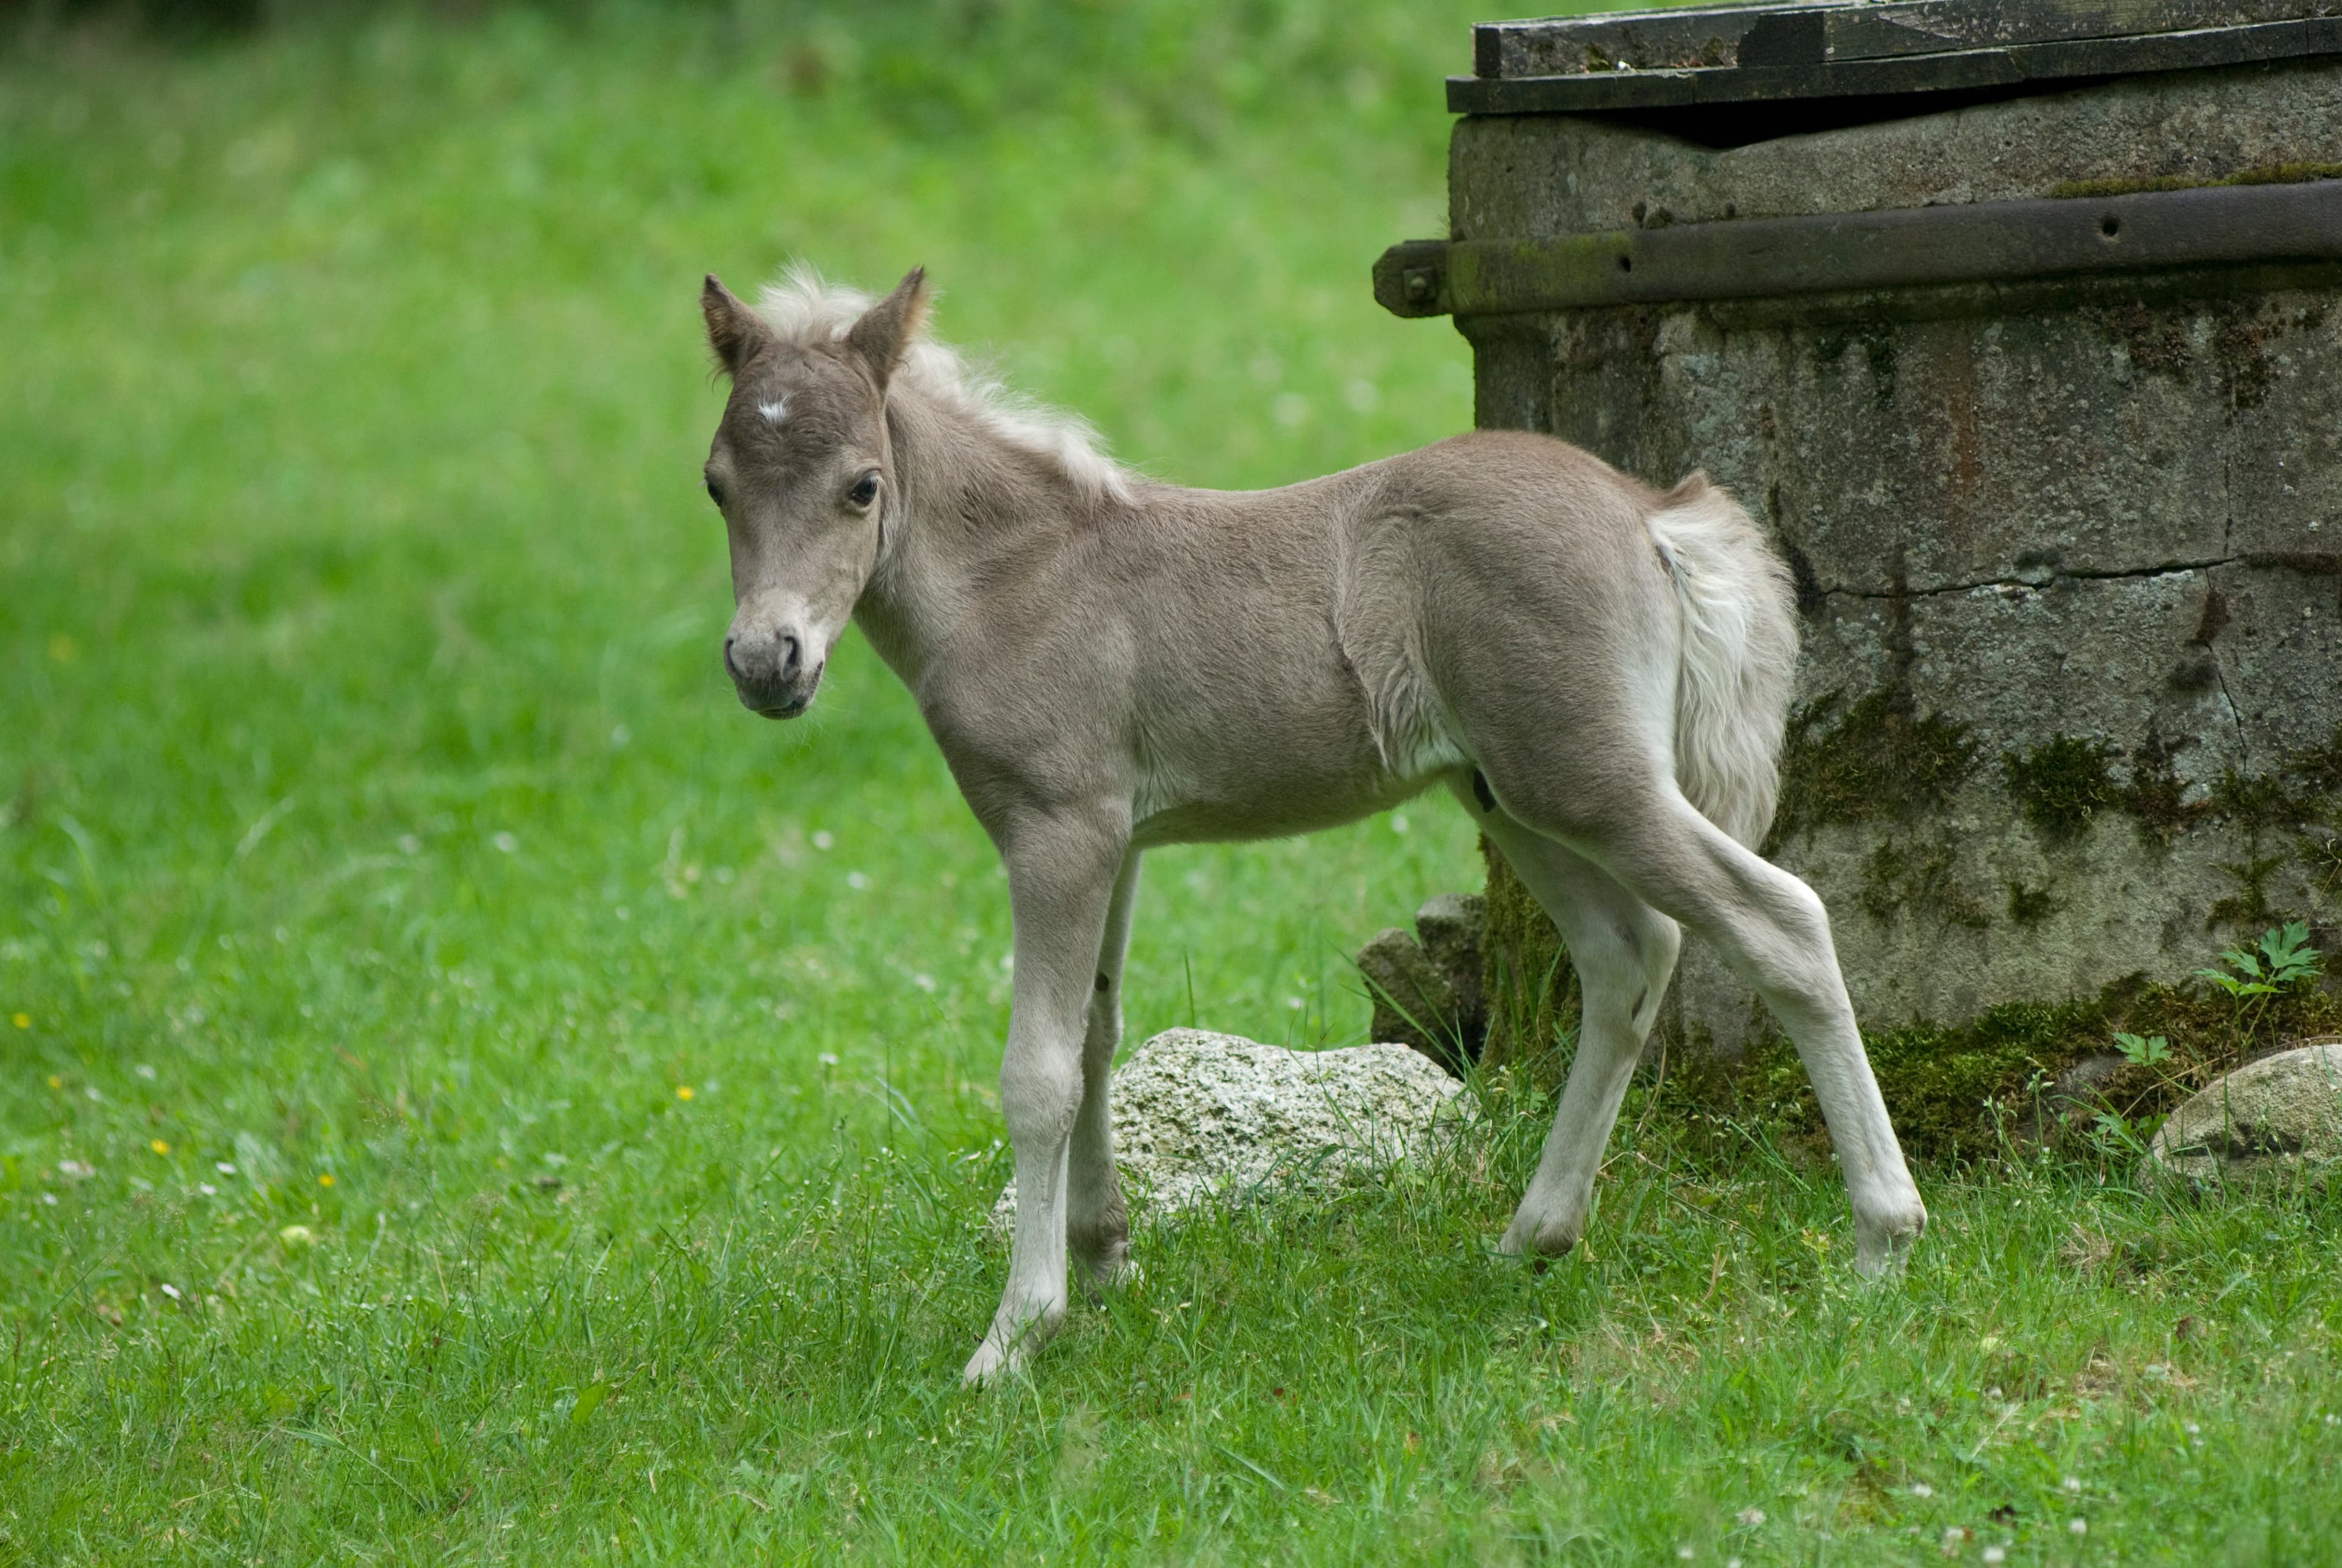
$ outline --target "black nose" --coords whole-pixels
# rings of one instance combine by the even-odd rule
[[[802,642],[796,634],[785,633],[776,634],[769,643],[751,643],[744,651],[736,634],[727,634],[723,646],[724,664],[728,674],[738,684],[763,686],[793,682],[803,674]]]

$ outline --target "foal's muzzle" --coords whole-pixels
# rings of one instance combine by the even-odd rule
[[[725,640],[723,661],[743,704],[768,719],[786,719],[798,716],[813,703],[824,668],[822,663],[806,663],[804,638],[796,633],[781,633],[764,635],[730,634]]]

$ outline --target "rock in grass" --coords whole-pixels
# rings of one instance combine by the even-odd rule
[[[2326,1038],[2259,1059],[2230,1074],[2182,1104],[2157,1132],[2141,1172],[2143,1175],[2175,1174],[2200,1181],[2241,1180],[2316,1170],[2342,1159],[2342,1036]]]
[[[1421,905],[1414,916],[1420,944],[1426,957],[1447,981],[1455,997],[1460,1020],[1476,1024],[1484,1015],[1482,941],[1486,920],[1486,901],[1482,894],[1448,893],[1435,895]]]
[[[1134,1213],[1176,1213],[1217,1197],[1237,1202],[1263,1191],[1326,1186],[1382,1169],[1421,1146],[1436,1127],[1458,1119],[1460,1084],[1427,1058],[1405,1045],[1387,1044],[1304,1053],[1219,1034],[1180,1027],[1159,1034],[1142,1045],[1114,1074],[1111,1117],[1117,1160]],[[1013,1180],[995,1207],[995,1222],[1005,1224],[1015,1210]]]
[[[1448,894],[1426,901],[1416,913],[1415,936],[1397,927],[1385,929],[1361,948],[1356,961],[1374,1006],[1370,1032],[1375,1039],[1408,1044],[1455,1074],[1477,1057],[1486,1026],[1480,970],[1485,904],[1481,895]]]

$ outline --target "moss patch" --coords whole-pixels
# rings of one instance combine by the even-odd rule
[[[1867,914],[1882,923],[1890,923],[1906,911],[1970,929],[1985,929],[1992,923],[1985,905],[1959,886],[1954,874],[1954,847],[1941,841],[1932,846],[1914,845],[1897,836],[1884,841],[1865,860],[1857,901]]]
[[[1485,921],[1483,931],[1483,990],[1487,1010],[1486,1034],[1479,1062],[1484,1073],[1513,1069],[1548,1089],[1558,1083],[1564,1064],[1563,1043],[1574,1040],[1578,1022],[1578,994],[1576,976],[1556,928],[1496,847],[1483,836],[1481,849],[1486,874]]]
[[[2021,882],[2012,884],[2009,890],[2008,911],[2011,920],[2019,926],[2037,925],[2058,911],[2063,905],[2047,888],[2036,888]]]
[[[2249,1022],[2227,997],[2193,986],[2169,987],[2135,978],[2108,986],[2096,997],[2058,1004],[2019,1002],[1995,1006],[1964,1025],[1921,1022],[1865,1032],[1869,1058],[1904,1147],[1915,1158],[1950,1162],[1991,1156],[2011,1145],[2069,1138],[2102,1107],[2137,1123],[2167,1114],[2186,1095],[2285,1039],[2342,1031],[2342,996],[2310,989],[2288,994]],[[1775,1034],[1751,1044],[1736,1064],[1708,1055],[1679,1063],[1657,1090],[1682,1115],[1772,1129],[1785,1145],[1823,1154],[1829,1142],[1803,1067],[1785,1038]],[[2107,1074],[2086,1102],[2060,1106],[2053,1091],[2059,1074],[2085,1060],[2111,1054],[2117,1030],[2167,1039],[2173,1056],[2152,1068],[2124,1064]]]
[[[2282,855],[2264,855],[2236,863],[2218,863],[2218,869],[2235,880],[2238,888],[2235,894],[2214,902],[2207,914],[2206,930],[2213,930],[2223,926],[2261,928],[2277,924],[2277,912],[2268,897],[2267,883],[2270,877],[2284,868],[2287,858]]]
[[[1974,767],[1977,750],[1964,724],[1937,714],[1920,715],[1908,690],[1897,686],[1878,690],[1846,706],[1843,692],[1834,692],[1791,713],[1782,756],[1780,802],[1767,854],[1798,832],[1825,823],[1911,817],[1944,804]]]
[[[2107,764],[2112,750],[2107,744],[2062,735],[2027,752],[2005,754],[2002,759],[2004,782],[2025,818],[2052,838],[2073,839],[2086,831],[2101,812],[2117,804],[2119,796]]]
[[[2187,189],[2299,183],[2342,177],[2342,164],[2304,161],[2259,165],[2215,181],[2185,175],[2099,178],[2063,182],[2052,186],[2047,195],[2054,198],[2088,198]]]
[[[2207,811],[2208,803],[2185,801],[2185,784],[2177,772],[2176,758],[2180,746],[2167,743],[2152,721],[2146,739],[2134,754],[2131,781],[2121,792],[2117,803],[2137,823],[2142,838],[2152,844],[2167,845]]]

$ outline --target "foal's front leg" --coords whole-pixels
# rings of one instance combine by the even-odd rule
[[[1087,1012],[1126,835],[1111,824],[1076,815],[1028,816],[999,835],[1009,880],[1015,933],[1012,1014],[1001,1079],[1001,1104],[1013,1146],[1017,1201],[1008,1281],[991,1326],[964,1371],[966,1382],[980,1383],[1013,1367],[1062,1321],[1068,1301],[1066,1193],[1069,1142],[1084,1096],[1082,1052]]]

